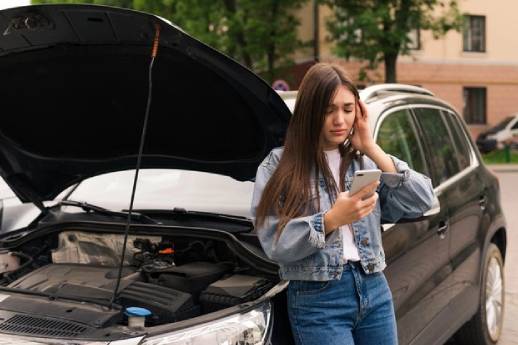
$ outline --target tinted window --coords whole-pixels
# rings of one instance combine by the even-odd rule
[[[378,133],[377,142],[384,151],[401,159],[408,163],[410,167],[417,171],[428,174],[423,158],[421,148],[417,139],[414,124],[410,113],[406,110],[401,110],[390,114],[384,120],[381,125]]]
[[[487,95],[486,88],[480,88],[464,87],[464,101],[465,105],[464,110],[464,117],[465,121],[469,124],[486,124],[486,108]]]
[[[424,134],[425,144],[428,149],[427,160],[432,166],[433,173],[432,178],[435,187],[457,173],[460,169],[453,144],[450,139],[449,134],[444,121],[439,110],[430,108],[418,108],[414,110],[421,127]]]
[[[470,165],[470,152],[465,133],[461,126],[458,119],[452,114],[448,112],[442,112],[447,120],[456,150],[457,156],[457,160],[459,164],[459,169],[464,169]]]

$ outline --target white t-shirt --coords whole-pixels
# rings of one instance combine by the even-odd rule
[[[348,261],[359,261],[360,259],[356,245],[353,236],[351,227],[348,225],[344,225],[339,227],[339,231],[343,232],[342,233],[343,243],[343,258]],[[325,151],[326,156],[331,173],[332,172],[335,182],[338,187],[340,186],[339,175],[341,157],[338,148],[333,150]]]

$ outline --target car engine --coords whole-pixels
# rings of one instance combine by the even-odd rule
[[[19,267],[2,274],[5,290],[0,291],[0,321],[0,331],[8,333],[71,337],[97,337],[100,333],[114,335],[119,332],[128,333],[126,308],[135,307],[145,308],[152,314],[146,318],[146,326],[156,326],[188,319],[256,299],[268,291],[275,284],[272,280],[258,274],[241,263],[223,244],[213,240],[164,238],[160,236],[129,236],[118,294],[111,304],[117,280],[123,236],[119,234],[93,233],[69,230],[59,233],[46,250],[35,257],[30,257],[30,249],[13,255],[21,257]]]

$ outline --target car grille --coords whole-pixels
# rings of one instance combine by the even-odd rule
[[[24,315],[15,315],[0,324],[0,331],[8,333],[34,335],[60,337],[75,337],[86,331],[86,327],[79,325],[75,323]]]

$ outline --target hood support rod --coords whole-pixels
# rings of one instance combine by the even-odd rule
[[[120,263],[118,270],[117,280],[110,303],[110,308],[111,310],[117,297],[120,284],[125,257],[127,242],[132,215],[134,200],[141,163],[147,128],[152,98],[152,73],[154,62],[158,52],[160,33],[160,25],[155,22],[155,33],[153,41],[150,64],[149,66],[147,103],[145,113],[144,121],[141,134],[140,143],[132,189],[132,191],[125,230]]]

